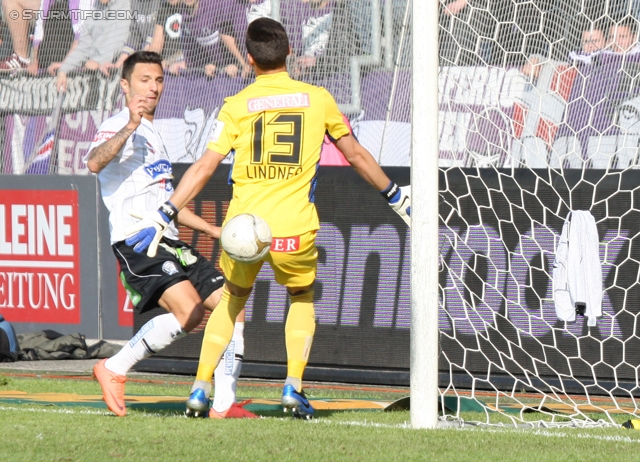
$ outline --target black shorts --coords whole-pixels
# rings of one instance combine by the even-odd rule
[[[148,257],[146,252],[137,253],[123,241],[118,242],[112,245],[113,251],[120,264],[120,279],[128,294],[135,310],[142,313],[158,306],[158,301],[166,289],[182,281],[189,280],[193,285],[203,301],[224,284],[224,278],[214,265],[190,246],[181,241],[163,238],[159,246],[155,257]]]

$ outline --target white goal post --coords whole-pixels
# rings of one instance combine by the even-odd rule
[[[438,422],[438,369],[439,347],[438,318],[438,224],[439,220],[438,161],[439,152],[438,133],[438,3],[434,1],[417,1],[413,2],[413,34],[411,120],[412,125],[411,140],[412,233],[411,240],[411,344],[410,376],[411,423],[414,428],[434,428]]]

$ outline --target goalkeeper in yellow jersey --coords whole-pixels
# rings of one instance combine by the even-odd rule
[[[351,136],[334,99],[325,89],[290,79],[286,69],[286,59],[290,52],[289,42],[284,27],[278,22],[268,18],[260,18],[249,25],[246,36],[248,60],[256,72],[256,81],[234,96],[227,98],[219,114],[203,156],[188,169],[170,200],[180,210],[201,191],[223,159],[232,150],[236,150],[231,175],[234,193],[224,222],[241,213],[251,213],[262,217],[270,226],[274,237],[270,252],[258,263],[241,263],[233,260],[223,251],[220,261],[226,280],[221,301],[210,317],[206,327],[195,384],[187,404],[207,399],[213,373],[232,336],[237,315],[244,307],[251,292],[256,277],[264,261],[271,265],[277,282],[287,287],[290,298],[290,307],[285,327],[288,370],[282,396],[284,411],[292,410],[295,417],[312,418],[314,410],[302,392],[301,383],[313,340],[316,322],[313,303],[317,261],[315,241],[319,220],[314,203],[315,182],[325,132],[331,136],[352,167],[387,200],[393,209],[409,224],[410,218],[410,187],[399,187],[388,178],[368,151]]]

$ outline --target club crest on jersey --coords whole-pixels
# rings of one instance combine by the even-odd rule
[[[175,264],[176,263],[174,263],[170,261],[166,261],[162,266],[162,270],[169,275],[177,274],[178,270]]]
[[[148,175],[155,179],[157,177],[161,175],[168,175],[172,176],[172,168],[171,163],[167,160],[162,159],[155,162],[149,165],[145,165],[144,168]]]
[[[215,143],[217,142],[225,126],[225,123],[217,119],[216,119],[213,126],[208,142]]]
[[[162,179],[158,184],[160,188],[165,190],[169,192],[173,192],[174,190],[172,182],[170,179]]]

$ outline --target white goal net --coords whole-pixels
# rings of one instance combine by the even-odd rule
[[[441,0],[439,105],[440,127],[440,409],[444,415],[490,423],[572,423],[611,422],[638,412],[640,339],[637,332],[640,258],[640,162],[640,46],[638,42],[639,3],[635,1],[485,0]],[[100,123],[122,108],[118,61],[131,50],[152,49],[162,53],[166,68],[165,90],[155,118],[173,162],[191,163],[202,154],[211,126],[225,97],[236,93],[252,80],[245,66],[242,38],[249,22],[262,15],[281,19],[290,35],[293,52],[288,68],[295,77],[327,88],[335,97],[359,140],[385,166],[410,166],[411,61],[412,20],[409,0],[111,0],[99,9],[122,8],[137,14],[123,17],[125,34],[113,23],[101,28],[85,14],[67,15],[63,11],[95,11],[90,1],[42,0],[43,21],[27,21],[30,64],[0,72],[0,174],[87,174],[82,159]],[[11,32],[9,11],[3,11],[0,50],[9,57],[20,45]],[[397,296],[394,326],[407,330],[408,296]],[[339,165],[343,162],[328,142],[323,153],[323,165]],[[65,92],[57,92],[62,70],[65,75]]]
[[[441,349],[440,369],[449,379],[449,386],[441,389],[441,408],[463,418],[465,412],[482,412],[484,423],[531,422],[586,424],[601,420],[612,424],[637,412],[638,364],[636,323],[638,288],[637,206],[638,180],[640,46],[638,42],[638,2],[476,1],[459,0],[441,3],[440,30],[440,247],[441,255],[439,328]]]

